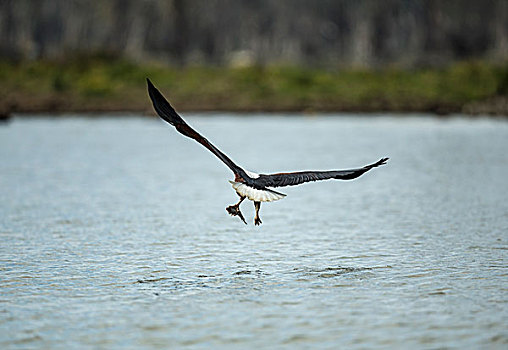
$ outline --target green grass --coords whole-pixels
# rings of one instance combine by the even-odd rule
[[[304,110],[327,111],[424,111],[451,112],[460,111],[463,105],[476,101],[481,101],[508,93],[508,64],[496,65],[483,62],[461,62],[442,69],[419,69],[407,70],[392,68],[377,70],[338,70],[285,66],[250,67],[238,68],[191,66],[182,68],[162,66],[155,64],[137,64],[126,60],[100,56],[90,57],[82,56],[60,62],[54,61],[35,61],[16,63],[0,61],[0,108],[9,108],[15,111],[50,111],[55,110],[74,111],[141,110],[150,109],[145,89],[145,78],[149,77],[170,99],[179,110],[192,110],[299,111]]]

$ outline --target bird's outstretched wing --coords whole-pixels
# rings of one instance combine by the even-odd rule
[[[278,187],[298,185],[307,182],[331,179],[350,180],[360,176],[371,169],[385,164],[388,158],[381,158],[378,162],[356,169],[329,171],[307,171],[287,173],[268,174],[270,175],[261,174],[258,178],[254,180],[255,184],[260,187]]]
[[[170,104],[147,77],[148,92],[154,108],[157,113],[162,119],[175,127],[177,131],[186,136],[195,140],[211,151],[215,155],[231,169],[235,175],[238,175],[243,178],[247,176],[244,170],[237,165],[228,157],[197,132],[188,125],[178,114]]]

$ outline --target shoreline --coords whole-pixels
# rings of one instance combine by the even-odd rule
[[[336,106],[271,106],[237,107],[233,108],[225,106],[198,105],[192,106],[185,103],[180,107],[174,106],[177,111],[183,113],[235,113],[246,114],[265,113],[269,114],[276,113],[291,113],[312,114],[316,113],[331,114],[349,113],[354,114],[376,114],[391,113],[395,115],[414,114],[429,114],[438,117],[444,117],[455,114],[460,114],[471,117],[482,116],[488,116],[502,118],[508,118],[508,97],[500,96],[486,101],[475,101],[462,106],[437,105],[424,108],[377,108],[373,106],[366,107],[356,106],[350,106],[343,108]],[[57,100],[46,100],[39,104],[35,103],[28,106],[7,106],[0,104],[0,120],[9,119],[11,115],[21,116],[29,114],[53,114],[57,116],[64,114],[118,114],[122,113],[155,116],[148,99],[145,106],[131,106],[127,108],[123,105],[109,102],[101,104],[79,105],[75,106],[66,104],[60,105]]]
[[[149,114],[151,109],[146,90],[145,80],[148,76],[170,101],[177,111],[184,112],[289,113],[425,113],[439,115],[457,114],[508,117],[508,63],[495,65],[487,62],[458,62],[446,67],[407,70],[391,67],[380,69],[332,69],[289,66],[243,67],[197,66],[178,67],[136,63],[121,59],[109,59],[97,57],[83,57],[78,60],[58,61],[30,61],[14,63],[0,60],[0,118],[14,113],[97,113],[126,112]]]

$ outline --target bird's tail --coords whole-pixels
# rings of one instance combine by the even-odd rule
[[[174,126],[179,125],[186,124],[184,120],[179,116],[170,104],[159,91],[151,82],[147,77],[148,92],[151,100],[153,104],[155,110],[161,118],[170,124]]]

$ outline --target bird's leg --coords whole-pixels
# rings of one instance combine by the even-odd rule
[[[245,197],[240,196],[240,199],[238,203],[234,205],[228,206],[226,209],[229,214],[233,216],[239,216],[240,220],[241,219],[246,225],[247,223],[242,214],[239,207],[242,202],[245,198]]]
[[[262,222],[259,216],[259,213],[261,202],[254,202],[255,207],[256,211],[255,215],[254,222],[256,226],[260,225]]]

